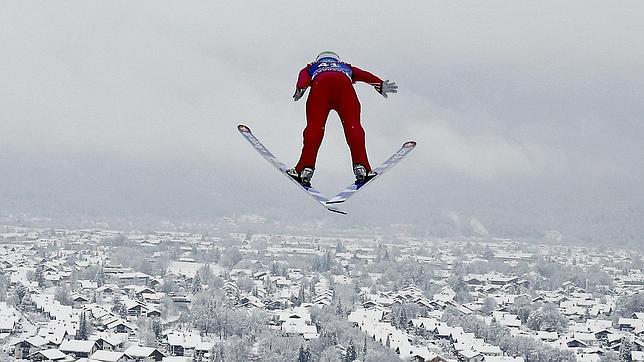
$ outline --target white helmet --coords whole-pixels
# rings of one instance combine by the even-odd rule
[[[320,61],[325,58],[329,58],[339,62],[340,60],[339,56],[334,52],[330,51],[325,51],[323,52],[322,52],[317,56],[315,61],[317,62]]]

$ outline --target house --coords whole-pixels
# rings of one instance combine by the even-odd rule
[[[502,352],[499,346],[492,345],[487,343],[483,343],[485,344],[478,345],[477,344],[476,349],[484,355],[487,361],[488,356],[502,356]]]
[[[86,290],[94,290],[98,288],[98,285],[96,281],[84,280],[78,280],[78,282],[80,286],[81,289]]]
[[[286,322],[281,326],[282,332],[288,336],[301,335],[304,339],[308,340],[318,338],[317,328],[313,325],[307,325],[302,323],[294,324]]]
[[[136,285],[147,285],[149,281],[152,277],[150,275],[140,272],[132,272],[128,273],[122,273],[117,275],[119,283],[121,286],[133,284]]]
[[[260,271],[253,274],[253,278],[257,280],[263,280],[269,277],[270,274],[268,272],[264,271]]]
[[[38,332],[38,336],[42,337],[48,341],[48,345],[52,348],[56,348],[66,339],[73,338],[69,336],[76,335],[76,330],[77,324],[70,321],[58,321],[50,321],[49,325],[45,328],[41,328]]]
[[[131,335],[133,335],[135,330],[135,327],[124,321],[119,319],[114,321],[110,323],[106,326],[109,331],[120,334],[121,333],[127,333]]]
[[[636,362],[640,362],[644,361],[644,351],[632,351],[631,354],[631,361]]]
[[[247,308],[254,309],[252,308],[262,309],[264,308],[264,304],[259,298],[252,296],[245,296],[247,297],[242,297],[239,302],[235,307],[236,308]]]
[[[636,329],[638,327],[644,325],[644,320],[640,319],[624,318],[619,318],[618,323],[618,328],[622,331],[632,331]]]
[[[547,342],[553,342],[558,340],[559,336],[557,332],[538,331],[537,334],[540,340]]]
[[[452,338],[452,334],[454,333],[454,329],[452,327],[444,325],[437,325],[433,331],[436,337],[440,339],[444,339],[451,340]]]
[[[189,356],[194,355],[194,351],[197,345],[201,344],[201,336],[197,333],[172,333],[167,335],[167,340],[168,350],[171,355],[178,356]]]
[[[10,333],[14,332],[15,328],[15,320],[12,318],[0,318],[0,334],[9,333]]]
[[[607,341],[608,337],[611,333],[614,333],[610,330],[606,329],[604,329],[594,332],[594,334],[595,338],[599,341]]]
[[[633,342],[633,350],[640,351],[644,351],[644,341],[640,339],[634,339]]]
[[[64,353],[71,355],[77,358],[87,358],[95,352],[98,348],[96,341],[86,340],[66,340],[60,345],[59,350]]]
[[[575,332],[572,336],[575,340],[582,341],[587,346],[593,346],[597,345],[597,340],[594,334],[590,333],[582,333]]]
[[[143,295],[144,294],[155,294],[155,291],[147,287],[147,286],[136,285],[129,288],[132,294],[139,297]]]
[[[124,351],[126,357],[135,361],[162,361],[165,356],[162,352],[155,348],[149,347],[143,347],[136,345],[132,345]]]
[[[126,355],[122,352],[116,352],[110,351],[98,350],[89,357],[90,361],[105,362],[121,362],[126,360]]]
[[[54,361],[71,362],[75,360],[73,357],[69,356],[62,352],[58,349],[49,349],[35,352],[28,356],[29,361]]]
[[[166,295],[167,294],[160,292],[162,293],[153,292],[155,293],[144,293],[140,294],[141,297],[144,302],[154,304],[160,304],[163,299]]]
[[[414,362],[447,362],[448,360],[437,354],[428,350],[427,347],[418,347],[413,349],[413,351],[410,355],[410,360]]]
[[[614,350],[618,350],[621,345],[622,338],[624,338],[624,336],[620,333],[612,333],[608,335],[607,336],[605,342],[606,346],[611,349]]]
[[[468,283],[468,286],[480,286],[485,285],[486,281],[484,277],[476,275],[468,275],[470,276],[466,276],[465,280],[464,280],[467,285]]]
[[[513,283],[517,283],[519,280],[519,278],[515,276],[509,277],[497,275],[490,274],[487,278],[488,283],[492,285],[502,286],[508,284]]]
[[[150,318],[152,317],[156,318],[160,318],[161,317],[161,313],[159,310],[153,309],[148,309],[145,313],[146,317]]]
[[[143,304],[137,301],[136,301],[129,299],[124,299],[123,302],[126,308],[128,317],[129,316],[133,316],[138,317],[142,315],[143,313]]]
[[[102,337],[99,337],[99,338],[95,340],[98,346],[98,349],[101,350],[112,351],[116,349],[116,346],[112,344],[113,343],[109,341]]]
[[[356,310],[351,312],[348,317],[348,320],[358,326],[368,321],[381,321],[383,317],[384,313],[380,310],[372,309],[368,310],[363,308],[359,308]]]
[[[119,334],[105,334],[101,336],[90,336],[90,339],[95,339],[99,350],[115,351],[116,350],[123,347],[125,343],[128,339],[129,335],[128,333],[123,333]]]
[[[412,323],[414,327],[421,328],[422,328],[428,331],[435,331],[437,326],[441,325],[441,322],[434,318],[430,318],[420,317],[416,319],[412,319]]]
[[[521,321],[518,317],[517,315],[508,314],[504,313],[500,314],[496,314],[496,312],[493,312],[494,316],[494,318],[500,325],[505,326],[511,328],[520,328],[521,326]]]
[[[644,320],[644,312],[634,312],[628,317],[632,319],[637,319]]]
[[[585,343],[577,339],[572,338],[566,342],[566,345],[570,348],[586,348],[589,346]]]
[[[114,294],[119,288],[113,285],[107,284],[96,289],[96,293],[97,292],[104,296],[110,296]]]
[[[469,349],[471,350],[464,350],[459,352],[459,360],[463,361],[464,362],[481,362],[485,361],[485,357],[482,353]]]
[[[71,296],[71,300],[73,301],[76,306],[90,302],[90,299],[80,294],[75,294]]]
[[[14,344],[14,358],[19,359],[25,358],[31,354],[44,348],[49,342],[45,339],[39,336],[35,336],[25,339],[21,340]]]

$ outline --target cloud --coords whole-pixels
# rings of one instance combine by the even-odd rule
[[[453,128],[445,121],[433,121],[416,127],[418,138],[422,140],[418,149],[422,155],[422,161],[426,167],[431,167],[437,169],[447,169],[465,176],[488,180],[501,179],[511,177],[533,177],[541,175],[546,169],[562,162],[549,152],[536,144],[527,144],[516,142],[512,142],[497,134],[464,134]]]
[[[529,202],[507,192],[518,185],[531,191],[530,197],[559,205],[554,190],[575,200],[584,199],[601,185],[613,185],[601,190],[607,204],[627,194],[641,199],[641,187],[634,187],[644,174],[643,122],[644,26],[640,18],[642,2],[619,7],[600,2],[568,3],[548,1],[536,4],[493,2],[484,4],[396,2],[376,4],[360,1],[338,4],[303,1],[297,3],[235,2],[133,2],[120,0],[100,3],[77,2],[34,4],[16,1],[5,5],[0,13],[0,41],[3,45],[3,58],[0,62],[0,148],[37,157],[65,158],[78,153],[90,159],[123,159],[165,165],[169,159],[231,175],[230,179],[257,180],[255,196],[282,192],[279,175],[266,176],[270,169],[235,132],[237,123],[247,123],[281,160],[290,165],[298,159],[304,123],[304,101],[294,103],[291,98],[297,72],[321,50],[333,49],[351,63],[398,83],[400,93],[385,100],[366,85],[355,85],[361,101],[370,162],[377,164],[408,138],[419,142],[415,152],[390,182],[406,182],[404,192],[433,194],[425,179],[442,180],[461,206],[469,204],[481,185],[496,185],[485,194],[498,209]],[[336,115],[331,116],[320,153],[316,183],[332,192],[351,177],[349,154]],[[383,182],[377,198],[397,199],[400,189]],[[222,181],[212,187],[218,192],[239,187]],[[571,201],[561,214],[573,212],[584,205]],[[176,189],[195,187],[189,183]]]
[[[476,235],[483,236],[489,236],[489,232],[487,228],[476,218],[475,219],[474,217],[470,219],[470,225],[472,229],[472,230]]]

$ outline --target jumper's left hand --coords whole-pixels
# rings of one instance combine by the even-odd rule
[[[378,85],[375,85],[375,88],[383,97],[388,98],[387,92],[388,93],[397,93],[398,86],[393,82],[389,82],[389,80],[385,80],[385,81]]]

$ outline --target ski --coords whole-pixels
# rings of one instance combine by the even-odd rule
[[[262,156],[272,165],[280,171],[284,176],[297,185],[318,203],[327,209],[328,211],[341,214],[345,214],[347,213],[328,204],[328,198],[315,188],[311,187],[306,187],[295,180],[286,173],[287,167],[276,158],[253,134],[249,127],[242,125],[238,125],[238,130],[253,147]]]
[[[373,181],[381,176],[404,158],[416,147],[416,141],[406,141],[401,147],[401,148],[397,151],[379,167],[373,170],[376,174],[375,176],[363,183],[358,183],[357,181],[349,185],[343,190],[335,196],[326,202],[327,205],[343,203],[351,197],[358,191],[368,184],[372,183]]]

